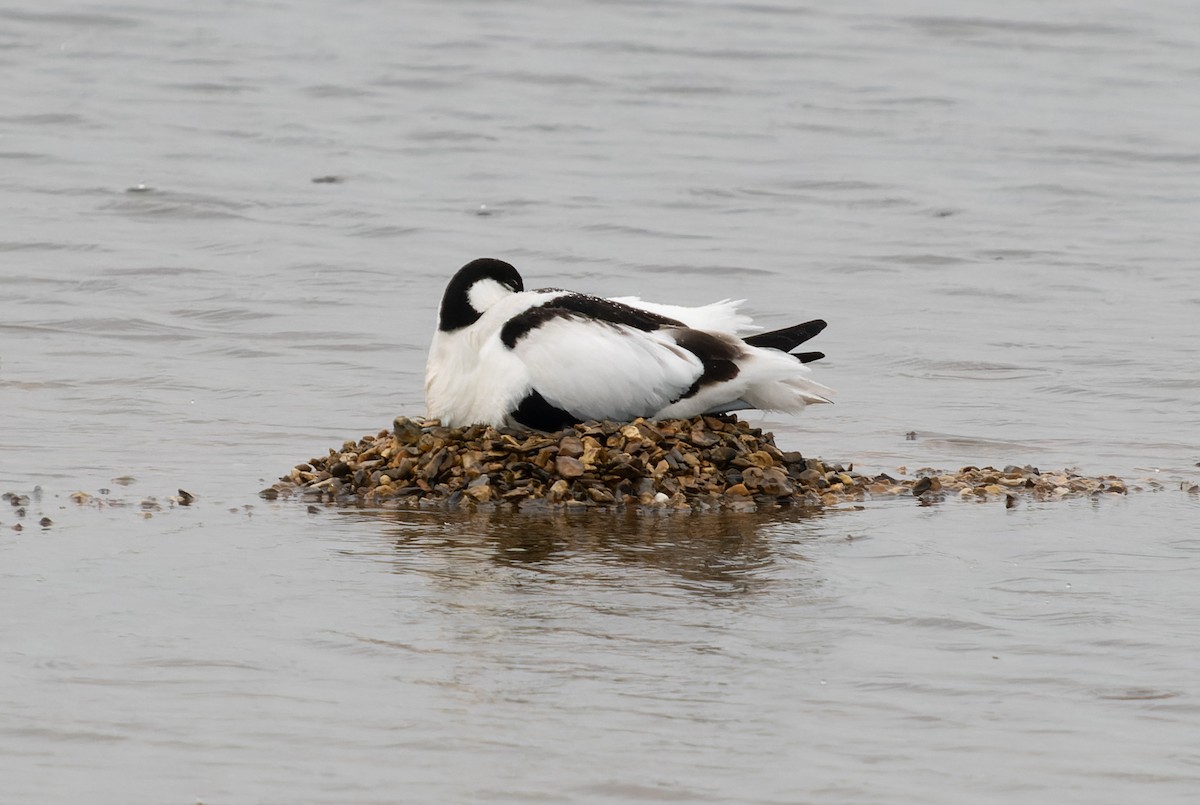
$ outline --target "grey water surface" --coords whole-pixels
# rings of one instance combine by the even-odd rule
[[[1200,501],[1186,490],[1200,472],[1200,7],[1191,2],[644,2],[30,2],[0,7],[0,490],[30,497],[0,514],[0,803],[720,802],[775,803],[1195,802],[1200,790]],[[513,261],[531,283],[692,305],[734,296],[765,326],[826,317],[814,377],[838,389],[837,402],[797,417],[751,416],[785,447],[873,471],[1006,463],[1119,475],[1145,490],[1127,497],[1017,505],[891,500],[819,515],[549,516],[345,510],[260,500],[255,493],[296,463],[422,410],[423,361],[441,288],[458,265],[485,254]],[[197,497],[188,508],[170,502],[181,487]]]

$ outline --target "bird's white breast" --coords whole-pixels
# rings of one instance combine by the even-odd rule
[[[450,427],[482,422],[501,424],[529,390],[529,378],[525,365],[500,342],[500,330],[509,319],[528,309],[558,296],[560,292],[507,292],[488,300],[491,304],[474,324],[454,331],[435,330],[427,363],[425,389],[428,411]]]

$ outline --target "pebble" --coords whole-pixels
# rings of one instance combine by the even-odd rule
[[[1011,509],[1020,498],[1043,501],[1127,493],[1132,489],[1118,477],[1087,477],[1070,470],[1043,472],[1032,466],[964,467],[955,472],[923,467],[907,477],[857,472],[854,466],[805,457],[798,451],[780,451],[773,435],[727,414],[679,420],[583,423],[554,434],[479,426],[447,429],[437,421],[397,416],[391,428],[330,450],[327,455],[298,464],[259,495],[267,501],[298,496],[309,502],[436,508],[487,508],[538,509],[552,506],[573,509],[664,509],[685,511],[748,510],[788,507],[820,508],[853,505],[868,498],[913,497],[922,505],[933,505],[953,496],[972,501],[996,501]],[[907,467],[899,467],[895,474],[907,476]]]
[[[558,474],[564,479],[568,479],[577,478],[583,476],[585,472],[584,464],[578,459],[567,455],[562,455],[560,447],[560,454],[557,458],[555,464]]]

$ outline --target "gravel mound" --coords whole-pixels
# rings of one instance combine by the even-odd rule
[[[583,423],[552,435],[480,426],[448,428],[435,421],[400,417],[390,430],[344,443],[340,449],[298,465],[259,496],[271,500],[298,495],[313,502],[420,507],[615,509],[726,510],[744,511],[785,507],[827,508],[875,497],[913,496],[927,505],[954,496],[975,500],[1001,500],[1011,507],[1021,499],[1047,500],[1128,492],[1128,486],[1117,477],[1086,477],[1067,471],[1044,473],[1033,467],[965,467],[953,472],[925,468],[909,473],[869,475],[778,448],[773,435],[730,416],[704,416],[683,420]]]

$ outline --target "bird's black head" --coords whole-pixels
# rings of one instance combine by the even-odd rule
[[[448,284],[441,303],[438,329],[448,332],[469,326],[477,321],[483,313],[503,295],[523,291],[523,281],[516,269],[507,262],[491,258],[481,258],[469,262],[457,272]]]

